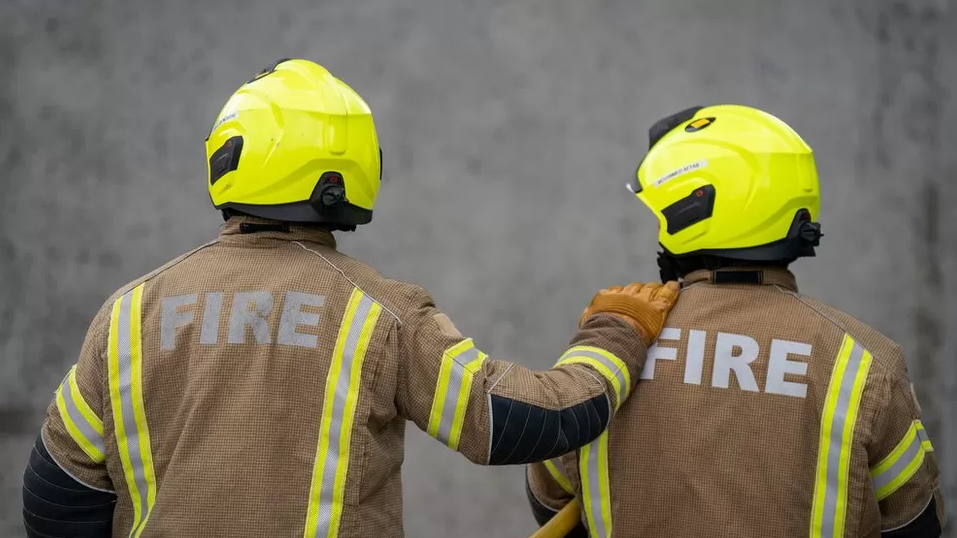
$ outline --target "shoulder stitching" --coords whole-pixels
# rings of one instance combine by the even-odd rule
[[[849,334],[845,326],[838,322],[828,315],[804,299],[800,294],[783,288],[774,284],[774,288],[781,292],[794,298],[809,308],[815,311],[819,315],[824,318],[837,327],[846,334]]]
[[[790,290],[785,289],[777,285],[772,286],[782,293],[790,296],[812,310],[838,328],[845,334],[852,338],[875,358],[874,364],[877,364],[882,370],[887,368],[882,359],[876,356],[859,342],[857,342],[858,339],[842,324],[806,300],[799,294]]]
[[[293,241],[291,242],[304,250],[313,254],[321,259],[327,264],[334,269],[357,289],[364,294],[369,297],[384,310],[390,314],[401,327],[402,322],[398,315],[382,303],[363,290],[359,285],[342,270],[319,252],[307,247],[301,241]]]
[[[127,293],[134,288],[145,283],[182,262],[196,253],[210,246],[217,244],[220,241],[217,239],[201,245],[158,268],[137,279],[122,287],[113,294],[108,302],[114,302],[115,299]]]

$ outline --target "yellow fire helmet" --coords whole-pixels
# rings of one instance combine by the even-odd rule
[[[358,93],[316,63],[300,59],[282,59],[264,69],[231,96],[218,115],[206,140],[209,194],[215,207],[282,221],[331,224],[338,229],[352,230],[357,225],[369,223],[381,180],[382,156],[370,108]]]
[[[649,149],[628,187],[659,219],[659,241],[667,256],[676,259],[701,256],[750,261],[791,261],[802,256],[814,256],[821,234],[817,219],[820,202],[818,178],[812,149],[788,124],[766,112],[739,104],[689,108],[656,122],[649,131]]]

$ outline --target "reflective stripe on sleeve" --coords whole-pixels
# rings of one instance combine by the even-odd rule
[[[565,472],[563,464],[558,457],[543,462],[544,465],[553,479],[568,493],[575,494],[569,479]]]
[[[624,362],[608,351],[593,346],[575,346],[568,349],[557,362],[556,366],[567,364],[584,364],[595,368],[613,387],[616,397],[616,411],[627,398],[631,389],[630,374]]]
[[[582,494],[590,538],[610,538],[612,534],[612,525],[610,487],[608,468],[608,431],[606,430],[594,441],[583,447],[580,452],[580,469],[582,481]]]
[[[475,347],[472,339],[466,339],[449,348],[443,355],[432,403],[427,433],[454,450],[458,448],[470,395],[474,374],[478,372],[487,356]]]
[[[77,368],[74,364],[56,392],[56,404],[67,431],[80,448],[96,463],[102,463],[105,459],[105,449],[102,420],[98,417],[84,399],[77,384],[75,374]]]
[[[335,538],[338,534],[343,509],[345,490],[354,420],[361,386],[361,371],[367,349],[382,307],[359,290],[354,289],[348,302],[338,335],[327,377],[325,382],[317,450],[312,477],[304,538]]]
[[[921,421],[919,420],[915,420],[916,425],[917,429],[917,434],[921,441],[922,446],[925,452],[933,452],[934,449]]]
[[[847,505],[849,468],[854,431],[862,394],[872,358],[871,354],[853,340],[849,335],[845,335],[829,381],[821,422],[810,530],[811,538],[842,538],[844,533]]]
[[[894,448],[891,453],[870,470],[873,489],[878,502],[890,496],[908,481],[917,471],[924,461],[925,453],[933,450],[922,424],[920,420],[914,420],[901,440]]]
[[[150,437],[146,419],[143,398],[142,372],[141,307],[144,284],[140,284],[113,303],[109,335],[108,352],[109,386],[118,447],[123,469],[133,506],[133,522],[129,537],[136,538],[142,534],[155,501],[156,493],[156,482],[151,451]]]

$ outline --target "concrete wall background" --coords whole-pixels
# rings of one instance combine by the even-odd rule
[[[3,0],[0,4],[0,536],[20,536],[19,487],[24,460],[52,390],[75,357],[92,314],[115,288],[215,234],[219,219],[204,194],[203,138],[223,101],[243,81],[279,56],[301,56],[320,62],[363,94],[373,108],[386,154],[385,183],[373,225],[340,239],[345,251],[380,268],[384,274],[425,284],[458,325],[487,349],[545,368],[566,342],[579,313],[596,288],[637,278],[656,279],[654,221],[622,186],[647,146],[646,127],[666,113],[697,103],[738,102],[766,108],[792,124],[815,147],[822,182],[824,239],[818,258],[796,264],[802,290],[864,319],[904,345],[939,456],[952,512],[957,508],[957,242],[957,101],[957,5],[947,0],[892,1],[678,0],[485,0],[185,1]],[[518,469],[480,469],[411,429],[405,474],[407,536],[524,536],[534,531]]]

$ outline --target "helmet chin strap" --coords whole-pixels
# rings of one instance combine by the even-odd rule
[[[678,267],[677,262],[673,256],[663,250],[658,253],[657,262],[659,269],[659,274],[662,282],[675,281],[679,280]]]

